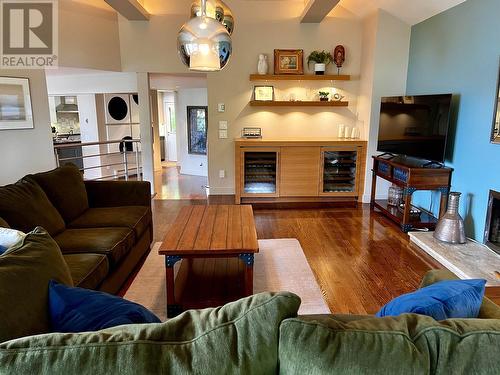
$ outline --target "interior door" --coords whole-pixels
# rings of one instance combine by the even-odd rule
[[[177,157],[176,130],[175,107],[174,103],[168,102],[164,102],[164,116],[166,127],[167,134],[166,138],[166,142],[167,160],[173,162],[177,162]]]

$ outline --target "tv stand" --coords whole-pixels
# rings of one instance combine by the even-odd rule
[[[439,162],[433,161],[428,161],[421,166],[424,168],[433,168],[434,165],[435,167],[436,168],[443,168],[444,166],[445,165]]]
[[[372,210],[377,209],[384,215],[398,224],[403,232],[407,232],[415,228],[420,229],[435,229],[438,219],[428,212],[422,211],[419,216],[412,216],[410,211],[412,206],[411,201],[413,193],[418,190],[426,190],[439,191],[441,194],[439,217],[443,215],[447,206],[448,196],[451,184],[451,177],[453,169],[439,165],[439,167],[433,167],[434,164],[424,167],[403,159],[391,160],[378,156],[373,156],[372,183],[371,200],[370,204]],[[402,211],[397,207],[389,206],[387,200],[376,200],[376,191],[377,177],[384,179],[403,189],[403,198],[404,208]]]

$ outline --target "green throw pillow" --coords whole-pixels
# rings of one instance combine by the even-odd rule
[[[0,369],[6,372],[29,373],[71,374],[76,373],[95,374],[271,374],[276,374],[278,370],[278,339],[279,327],[282,320],[296,315],[300,302],[298,297],[290,293],[261,293],[226,305],[222,307],[188,311],[164,323],[122,326],[95,332],[76,334],[50,334],[16,340],[8,343],[0,344]]]
[[[72,286],[72,281],[70,273],[57,244],[42,227],[28,233],[21,243],[9,249],[0,256],[0,342],[35,334],[50,332],[50,322],[48,306],[48,284],[51,279],[55,280],[66,285]]]
[[[65,224],[63,219],[57,210],[51,203],[42,188],[35,182],[26,178],[24,178],[14,184],[4,186],[0,188],[0,216],[14,229],[20,230],[24,232],[30,232],[38,226],[45,228],[51,235],[55,235],[61,232],[65,229]]]
[[[89,208],[87,193],[81,172],[75,164],[67,164],[52,170],[27,176],[28,179],[32,179],[41,186],[51,202],[57,209],[67,224],[74,220]]]

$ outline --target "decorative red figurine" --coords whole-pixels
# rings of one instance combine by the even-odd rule
[[[339,45],[335,47],[334,52],[334,61],[338,69],[338,74],[340,74],[340,69],[345,61],[345,50],[344,46],[340,45]]]

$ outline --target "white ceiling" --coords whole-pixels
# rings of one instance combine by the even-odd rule
[[[411,25],[416,24],[457,5],[467,0],[342,0],[338,4],[358,16],[363,17],[379,8],[384,10],[405,22]]]
[[[409,24],[413,25],[431,17],[457,5],[466,0],[341,0],[339,5],[361,18],[380,8]],[[138,0],[147,10],[153,14],[162,14],[175,13],[175,9],[188,9],[192,1],[198,0]],[[225,0],[230,7],[232,2],[242,1],[255,3],[256,8],[261,1],[269,2],[274,1],[282,3],[286,7],[286,2],[297,1],[305,4],[310,0]],[[98,0],[86,0],[94,2]],[[75,1],[83,1],[81,0],[72,0]]]

